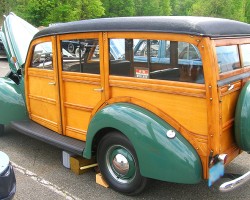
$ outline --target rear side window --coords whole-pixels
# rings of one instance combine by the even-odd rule
[[[245,67],[250,66],[250,44],[243,44],[245,45],[241,45],[242,54],[243,58],[243,66]]]
[[[197,47],[191,44],[184,42],[161,40],[129,39],[110,39],[109,42],[110,57],[109,62],[110,70],[110,75],[122,76],[139,78],[148,79],[152,79],[176,81],[187,82],[200,83],[204,83],[203,67],[199,51]]]
[[[240,63],[239,54],[237,45],[233,45],[231,46],[222,46],[216,47],[216,51],[218,63],[219,69],[219,73],[222,73],[232,71],[241,68]]]

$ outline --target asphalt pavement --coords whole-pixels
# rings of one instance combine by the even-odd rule
[[[65,168],[62,164],[62,151],[59,149],[21,134],[8,127],[6,129],[6,134],[0,138],[0,150],[8,154],[12,163],[14,166],[17,182],[17,191],[14,200],[41,200],[48,199],[46,200],[77,199],[95,200],[102,199],[126,199],[181,199],[231,199],[250,199],[250,183],[246,184],[239,189],[232,192],[222,193],[218,190],[219,185],[228,179],[222,179],[217,182],[210,188],[207,185],[207,181],[202,181],[201,183],[194,185],[179,184],[156,181],[153,180],[145,192],[138,196],[134,197],[128,197],[118,193],[109,188],[107,189],[95,183],[95,172],[93,171],[86,172],[85,174],[79,175],[74,174],[70,169]],[[250,155],[243,153],[230,164],[227,166],[226,171],[232,173],[246,173],[250,168]]]

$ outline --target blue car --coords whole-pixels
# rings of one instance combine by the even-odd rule
[[[13,198],[16,191],[16,181],[15,176],[12,165],[11,164],[9,160],[9,157],[4,153],[0,151],[0,200],[9,200]]]

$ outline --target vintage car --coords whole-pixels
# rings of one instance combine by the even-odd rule
[[[175,183],[194,184],[204,179],[211,185],[223,175],[225,166],[244,151],[250,152],[250,105],[247,100],[250,96],[250,24],[224,19],[201,17],[133,17],[96,19],[60,24],[47,28],[35,34],[29,45],[25,60],[19,56],[19,45],[13,38],[15,26],[11,26],[11,19],[17,16],[11,15],[6,18],[3,28],[3,41],[8,48],[11,73],[0,79],[0,122],[3,134],[3,126],[10,125],[19,132],[43,141],[67,151],[80,155],[87,159],[96,158],[103,178],[113,189],[127,195],[135,195],[143,191],[150,179],[156,179]],[[250,177],[248,172],[242,176],[222,185],[219,189],[226,191],[236,188]],[[79,43],[79,54],[73,53],[62,47],[70,41]]]
[[[6,56],[4,48],[4,46],[1,40],[0,41],[0,58],[5,58]]]
[[[7,155],[1,151],[0,152],[0,200],[9,200],[13,198],[15,194],[16,190],[16,181],[14,171],[12,166]]]

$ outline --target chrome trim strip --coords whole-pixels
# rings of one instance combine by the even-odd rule
[[[241,176],[231,181],[226,182],[221,185],[219,189],[222,192],[228,192],[236,188],[237,188],[245,183],[250,180],[250,171],[248,171],[248,172]]]
[[[246,73],[241,74],[233,76],[234,77],[230,77],[222,80],[219,80],[217,84],[219,88],[220,87],[228,84],[230,84],[236,81],[246,78],[250,77],[250,72],[246,72]]]

